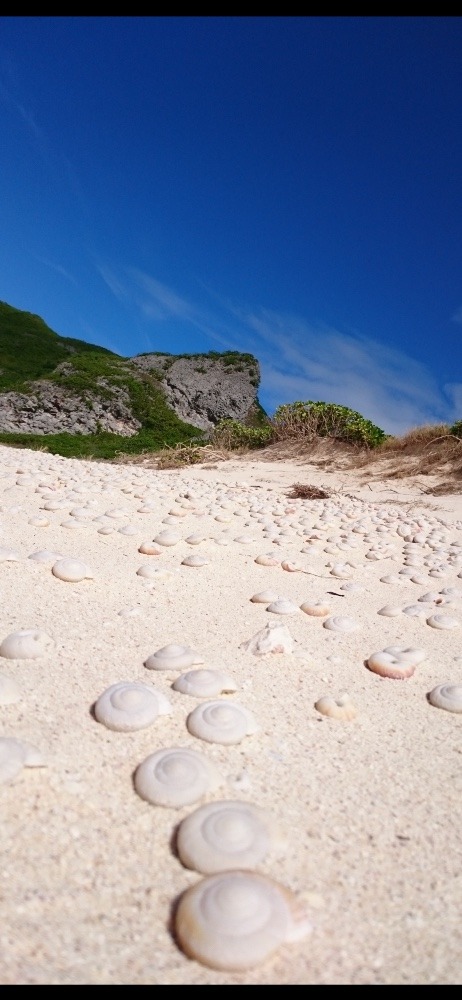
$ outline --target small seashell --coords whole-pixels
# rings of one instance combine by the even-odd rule
[[[252,868],[262,862],[270,850],[272,829],[274,822],[269,814],[263,809],[249,803],[229,800],[231,801],[216,801],[199,807],[182,821],[178,830],[176,845],[181,862],[188,868],[204,874],[210,874],[236,868],[245,869]]]
[[[149,669],[160,670],[176,670],[190,667],[195,663],[195,652],[189,647],[178,644],[168,644],[149,656],[143,665]]]
[[[19,686],[14,679],[0,673],[0,705],[7,705],[14,704],[20,701],[22,696]]]
[[[364,592],[364,587],[354,582],[348,582],[340,585],[339,589],[344,592],[348,593],[357,593]]]
[[[460,627],[460,623],[458,620],[447,615],[437,613],[426,619],[428,625],[434,628],[442,630],[452,630]]]
[[[269,590],[255,593],[250,599],[251,602],[256,603],[269,604],[267,603],[275,602],[279,599],[277,594],[274,591]]]
[[[332,567],[330,571],[330,575],[340,579],[346,580],[351,578],[353,574],[353,569],[349,563],[335,563]]]
[[[403,608],[400,606],[390,605],[386,605],[378,610],[376,614],[387,617],[392,617],[400,615],[403,611]]]
[[[300,565],[288,560],[283,560],[281,563],[281,567],[288,572],[301,572],[302,568]]]
[[[152,541],[145,541],[139,546],[138,551],[143,554],[150,555],[161,555],[161,548]]]
[[[427,610],[419,604],[415,604],[417,605],[412,605],[402,608],[402,613],[408,616],[413,617],[426,618]]]
[[[201,703],[188,716],[186,723],[189,732],[194,736],[207,742],[229,745],[240,743],[245,736],[254,734],[260,730],[252,713],[244,707],[236,703],[222,700]]]
[[[419,602],[433,604],[437,606],[441,606],[453,603],[449,595],[437,592],[429,592],[420,596],[418,599]]]
[[[240,644],[240,648],[255,655],[263,656],[272,653],[292,653],[293,649],[293,640],[286,626],[275,623],[268,623],[266,626],[250,639]]]
[[[199,555],[191,555],[186,557],[182,561],[182,565],[190,567],[201,567],[209,564],[209,560],[203,556]]]
[[[299,612],[299,607],[290,600],[280,598],[269,604],[266,610],[269,612],[280,615],[291,615]]]
[[[52,574],[57,578],[66,582],[79,582],[85,579],[90,579],[94,576],[88,566],[83,562],[79,560],[71,558],[60,558],[52,565]]]
[[[206,540],[205,536],[198,533],[194,533],[186,537],[185,541],[190,545],[198,545]]]
[[[307,601],[300,605],[300,609],[307,615],[317,617],[325,617],[330,614],[330,607],[321,601]]]
[[[50,653],[54,646],[54,641],[45,633],[38,630],[30,629],[28,630],[22,630],[12,633],[5,637],[0,646],[0,656],[10,659],[35,659]]]
[[[326,619],[323,623],[323,627],[329,630],[341,632],[351,632],[356,630],[359,628],[359,624],[352,618],[347,616],[334,616]]]
[[[134,777],[134,786],[140,797],[152,804],[166,807],[177,808],[193,804],[210,791],[213,791],[223,783],[223,779],[214,764],[195,750],[174,747],[160,750],[150,755],[137,767]]]
[[[173,689],[182,693],[190,695],[194,697],[201,697],[212,698],[223,693],[231,693],[238,690],[236,683],[229,675],[219,670],[203,669],[196,669],[188,672],[180,676],[172,685]]]
[[[337,699],[327,695],[320,698],[315,704],[315,709],[325,716],[340,720],[351,720],[356,717],[357,711],[348,694],[344,693]]]
[[[62,558],[61,554],[48,550],[36,550],[29,555],[28,559],[32,560],[45,565],[52,565],[58,560]]]
[[[14,738],[2,737],[0,740],[0,784],[8,783],[13,780],[19,774],[23,767],[39,767],[46,765],[40,752],[36,747],[32,745]]]
[[[422,662],[426,654],[420,649],[397,647],[386,647],[384,650],[374,653],[368,658],[367,663],[368,668],[373,672],[383,677],[395,679],[403,679],[412,676],[417,665]]]
[[[437,686],[427,694],[428,701],[435,707],[441,708],[451,712],[459,714],[462,713],[462,684],[456,684],[444,683]]]
[[[50,523],[46,517],[42,516],[31,517],[28,521],[28,523],[36,527],[48,527]]]
[[[161,532],[155,536],[154,541],[156,544],[167,547],[176,545],[181,539],[181,535],[174,531],[168,529]]]
[[[279,566],[279,559],[272,553],[268,553],[261,555],[257,556],[254,562],[259,565],[268,566]]]
[[[270,958],[283,943],[299,940],[310,932],[311,928],[294,895],[277,882],[262,874],[239,870],[232,870],[211,875],[187,889],[180,899],[175,915],[175,935],[182,950],[190,957],[211,968],[227,971],[242,971],[256,966]]]
[[[121,681],[112,685],[101,694],[95,704],[94,711],[97,721],[103,724],[109,729],[122,732],[130,732],[139,730],[150,726],[159,715],[169,714],[172,710],[171,704],[162,693],[141,683]]]
[[[19,553],[15,550],[11,548],[4,547],[0,547],[0,562],[7,561],[20,561],[21,557]]]

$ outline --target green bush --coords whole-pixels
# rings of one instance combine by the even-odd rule
[[[458,437],[462,438],[462,420],[459,420],[454,423],[449,429],[449,433],[457,437]]]
[[[273,423],[275,434],[278,439],[305,437],[330,437],[336,440],[372,448],[381,444],[387,437],[384,431],[365,418],[358,412],[347,407],[332,403],[309,400],[305,402],[300,401],[279,406],[274,414]]]
[[[243,448],[260,448],[270,443],[273,437],[271,425],[255,427],[247,426],[237,420],[229,419],[223,419],[216,426],[211,435],[211,443],[217,446],[231,450]]]

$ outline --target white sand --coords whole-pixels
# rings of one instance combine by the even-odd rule
[[[24,695],[20,703],[0,707],[0,734],[37,745],[48,761],[47,768],[24,768],[13,782],[2,785],[0,978],[3,984],[233,984],[454,984],[462,982],[461,900],[462,896],[461,793],[462,716],[431,707],[425,695],[440,682],[462,683],[462,599],[442,608],[426,603],[427,617],[438,611],[460,622],[458,630],[438,630],[427,625],[424,617],[377,615],[382,606],[413,606],[424,593],[462,587],[462,548],[462,511],[461,496],[425,497],[415,480],[361,486],[351,473],[335,474],[291,462],[228,461],[216,467],[157,472],[139,467],[82,462],[0,447],[0,547],[18,551],[18,561],[0,561],[1,640],[20,629],[39,629],[54,639],[54,651],[34,660],[0,659],[0,673],[16,679]],[[281,857],[271,856],[258,868],[292,890],[306,908],[314,931],[302,942],[282,945],[272,959],[244,973],[218,972],[185,957],[173,938],[170,921],[174,901],[202,876],[183,867],[174,851],[174,829],[196,806],[176,810],[150,805],[133,788],[134,769],[150,752],[173,745],[197,749],[220,768],[226,783],[198,804],[220,798],[239,798],[271,810],[284,826],[287,845]],[[188,734],[185,722],[198,700],[171,689],[178,673],[151,672],[142,665],[148,656],[169,642],[190,645],[203,657],[205,667],[220,667],[235,678],[239,691],[226,697],[246,706],[258,720],[261,731],[232,746],[205,743]],[[107,686],[121,680],[140,680],[164,692],[174,709],[146,729],[132,733],[113,732],[94,720],[90,707]],[[354,618],[359,628],[349,633],[327,631],[321,619],[302,613],[277,617],[249,598],[266,588],[298,605],[309,600],[328,602],[332,616]],[[422,647],[428,655],[409,680],[380,679],[363,665],[368,655],[389,645]],[[271,619],[288,626],[297,652],[258,658],[239,648]],[[54,577],[50,566],[27,558],[42,548],[87,563],[94,578],[71,584]],[[189,492],[193,507],[174,524],[182,539],[156,557],[138,553],[138,546],[171,526],[163,520]],[[353,721],[328,720],[313,708],[320,696],[346,691],[359,712]],[[395,532],[398,525],[408,524],[421,583],[385,584],[379,578],[403,569],[406,541]],[[288,489],[297,481],[339,490],[329,501],[287,500]],[[303,566],[305,574],[257,565],[254,558],[269,551]],[[329,563],[354,563],[351,580],[364,588],[357,592],[341,591],[343,580],[330,575]],[[302,551],[324,512],[330,513],[316,549]],[[138,567],[148,564],[172,572],[151,582],[137,575]],[[380,540],[395,547],[385,559],[369,560],[366,555]],[[344,532],[357,541],[357,547],[325,553]],[[203,567],[181,566],[183,558],[199,553],[209,560]],[[184,540],[199,531],[206,539],[195,547]],[[63,501],[59,510],[43,510],[50,499]],[[442,577],[429,575],[435,563],[442,565]],[[85,508],[80,521],[70,512]],[[30,523],[44,517],[49,526]],[[132,535],[118,532],[131,524]],[[107,524],[114,532],[98,533]]]

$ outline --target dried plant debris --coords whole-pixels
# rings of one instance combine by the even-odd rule
[[[330,495],[330,491],[311,484],[295,483],[291,488],[291,492],[287,494],[288,498],[293,499],[327,499]]]

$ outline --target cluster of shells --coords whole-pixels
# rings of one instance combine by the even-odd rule
[[[393,572],[382,574],[380,584],[425,589],[416,599],[378,608],[380,619],[391,619],[389,641],[375,652],[364,649],[360,662],[372,674],[387,680],[409,680],[427,657],[425,649],[397,638],[396,625],[416,629],[426,625],[442,634],[458,630],[462,587],[444,585],[451,573],[462,580],[462,545],[449,539],[451,525],[436,517],[412,517],[399,510],[346,500],[303,502],[293,506],[285,499],[251,503],[244,489],[239,502],[235,493],[193,495],[189,489],[179,493],[159,528],[138,544],[138,531],[125,507],[101,510],[96,501],[75,483],[66,493],[64,465],[47,463],[34,479],[42,507],[28,522],[38,531],[47,530],[54,516],[65,517],[59,524],[69,535],[91,529],[104,538],[115,533],[136,537],[136,550],[144,559],[135,572],[140,587],[161,587],[178,573],[199,570],[199,580],[213,561],[213,545],[236,545],[271,577],[271,586],[250,596],[256,615],[268,614],[254,634],[237,643],[250,659],[297,654],[297,645],[284,621],[292,615],[302,620],[309,645],[310,629],[324,629],[323,637],[340,649],[351,637],[360,643],[364,623],[357,609],[355,615],[337,613],[340,601],[364,594],[368,565],[391,561]],[[206,753],[179,745],[155,750],[137,765],[133,778],[136,793],[148,804],[173,810],[197,806],[178,826],[175,848],[184,867],[205,876],[182,895],[175,913],[175,937],[186,954],[215,969],[242,970],[264,961],[285,942],[299,940],[310,928],[291,891],[257,870],[270,853],[279,851],[284,839],[275,819],[257,804],[226,798],[199,804],[203,798],[220,793],[226,780]],[[201,701],[186,715],[185,728],[191,737],[208,744],[233,746],[259,733],[259,723],[246,705],[233,699],[239,686],[227,670],[209,668],[199,651],[174,641],[151,652],[143,663],[150,676],[173,674],[172,690]],[[164,691],[145,682],[120,679],[98,694],[92,708],[96,722],[113,731],[127,734],[162,724],[162,718],[173,713],[173,704]],[[0,562],[32,561],[61,585],[91,588],[96,574],[83,558],[46,548],[23,554],[5,546],[0,549]],[[5,635],[0,645],[0,657],[13,662],[52,656],[56,640],[40,629],[26,627]],[[0,738],[0,782],[14,781],[24,767],[44,766],[44,754],[27,741],[7,736]],[[312,705],[318,713],[334,720],[353,721],[358,711],[347,692],[321,694]],[[453,713],[462,713],[462,684],[452,677],[425,693],[429,704]],[[14,705],[22,696],[16,677],[0,675],[0,706]],[[156,517],[159,497],[140,494],[137,515]],[[230,529],[238,506],[245,517],[244,531]],[[200,520],[202,531],[182,530],[182,524],[192,516]],[[164,563],[164,553],[179,548],[178,565]],[[289,542],[298,549],[289,558],[277,550]],[[322,557],[322,573],[312,570],[314,556]],[[17,471],[17,485],[26,484],[29,473]],[[290,582],[290,595],[280,594],[280,581]],[[137,608],[121,608],[119,615],[130,618]],[[272,550],[254,555],[264,540]],[[207,528],[207,517],[215,522],[212,534]],[[183,543],[195,550],[185,556]],[[205,545],[205,555],[195,551]]]

